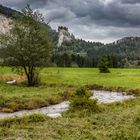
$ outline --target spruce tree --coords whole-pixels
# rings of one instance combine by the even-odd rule
[[[107,56],[103,56],[100,60],[99,65],[99,69],[100,73],[110,73],[109,69],[108,65],[109,67],[109,61]]]

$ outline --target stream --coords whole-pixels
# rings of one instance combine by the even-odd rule
[[[52,118],[62,117],[61,114],[62,113],[68,110],[69,108],[69,103],[70,105],[69,101],[65,101],[59,104],[53,105],[50,106],[37,109],[29,110],[25,110],[19,111],[12,113],[6,113],[0,112],[0,120],[5,119],[11,118],[22,117],[27,115],[38,114],[44,114]],[[127,100],[133,99],[135,98],[134,95],[128,95],[125,93],[118,92],[102,91],[98,91],[94,90],[90,92],[94,93],[92,94],[94,95],[89,98],[92,99],[97,99],[98,101],[98,103],[103,104],[117,102]]]
[[[93,94],[93,96],[89,98],[93,99],[97,99],[99,101],[97,102],[103,104],[117,102],[128,100],[136,98],[133,96],[135,95],[128,95],[124,92],[123,94],[123,92],[119,92],[105,91],[98,91],[95,90],[91,91]]]

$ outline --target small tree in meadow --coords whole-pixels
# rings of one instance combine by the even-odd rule
[[[100,73],[110,73],[109,69],[108,65],[109,67],[109,61],[107,56],[103,56],[100,60],[99,65],[99,69]]]
[[[9,62],[9,64],[16,66],[17,69],[22,70],[24,71],[27,78],[27,82],[28,86],[33,86],[37,84],[38,84],[39,78],[39,73],[40,67],[45,66],[48,64],[49,57],[51,44],[48,35],[48,29],[46,25],[44,23],[44,19],[42,16],[39,12],[33,12],[33,11],[28,4],[27,6],[22,12],[22,14],[18,19],[14,20],[12,24],[13,26],[11,30],[8,33],[0,35],[0,41],[1,45],[3,48],[3,52],[2,52],[4,60]]]

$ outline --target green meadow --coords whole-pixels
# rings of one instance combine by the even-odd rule
[[[103,86],[112,87],[127,87],[125,88],[133,89],[140,88],[140,77],[139,79],[140,73],[140,69],[111,69],[111,73],[106,74],[102,73],[99,73],[99,70],[95,68],[43,68],[45,69],[41,70],[41,81],[47,85],[49,84],[53,84],[60,85],[60,84],[71,85],[79,86],[86,85],[90,85],[95,84]],[[14,74],[10,68],[6,67],[1,67],[0,70],[0,78],[7,79],[8,79],[8,75],[10,78],[14,78],[15,75]]]
[[[44,81],[47,85],[48,83],[55,84],[53,83],[60,84],[64,84],[80,86],[85,85],[91,85],[95,84],[108,87],[124,87],[132,89],[139,88],[140,88],[140,69],[111,69],[111,73],[105,74],[101,73],[100,74],[98,69],[88,68],[48,68],[50,69],[45,69],[42,71],[42,75],[43,83]]]
[[[78,87],[83,87],[87,88],[87,90],[96,88],[97,89],[104,89],[113,90],[126,91],[133,94],[137,94],[136,99],[130,101],[126,101],[119,103],[115,103],[107,105],[99,105],[101,109],[101,112],[91,112],[84,110],[70,111],[63,113],[63,117],[55,119],[49,118],[43,115],[36,115],[28,116],[21,118],[10,119],[2,121],[0,121],[0,140],[12,140],[16,139],[23,140],[27,139],[42,140],[46,139],[49,140],[113,140],[140,140],[140,99],[139,95],[140,91],[140,69],[110,69],[111,73],[105,74],[99,73],[98,69],[86,68],[45,68],[41,70],[40,78],[42,84],[37,87],[26,87],[24,84],[25,77],[14,72],[8,67],[0,67],[0,111],[5,112],[12,112],[21,110],[26,109],[32,109],[59,103],[60,102],[65,100],[69,100],[71,95],[73,94]],[[10,85],[6,84],[6,81],[16,79],[17,83],[14,85]]]

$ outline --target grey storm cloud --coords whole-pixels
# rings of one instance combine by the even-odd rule
[[[138,0],[122,0],[123,3],[131,4],[135,4],[140,3],[140,1]]]
[[[71,17],[75,18],[79,18],[87,17],[88,15],[90,22],[88,20],[87,23],[92,23],[105,26],[120,26],[118,27],[125,26],[140,26],[140,4],[134,5],[135,4],[129,5],[125,3],[130,1],[123,0],[111,1],[107,3],[99,0],[83,0],[85,1],[79,0],[71,0],[70,2],[67,0],[59,0],[54,0],[52,1],[48,1],[48,11],[49,11],[48,15],[51,21],[52,20],[62,20],[62,18],[66,18],[66,14],[71,20]]]
[[[15,8],[19,10],[23,9],[27,4],[31,4],[33,8],[37,8],[42,6],[46,4],[46,0],[0,0],[0,4],[1,2],[4,6],[5,5]]]
[[[83,39],[96,41],[109,42],[113,41],[122,37],[129,36],[139,36],[140,34],[139,30],[140,24],[140,0],[1,0],[1,3],[7,6],[13,7],[16,9],[20,9],[24,7],[27,3],[31,5],[33,9],[38,10],[43,14],[46,20],[47,21],[51,21],[50,24],[53,28],[57,29],[58,25],[67,26],[70,30],[70,31],[78,37]]]

